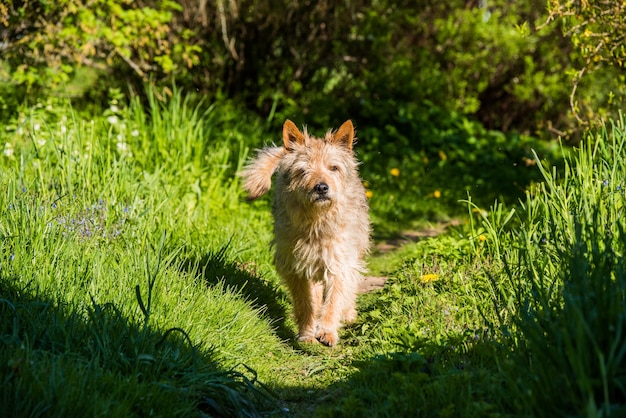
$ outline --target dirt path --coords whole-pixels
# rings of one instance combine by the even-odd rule
[[[460,220],[452,220],[448,222],[441,222],[424,229],[405,231],[400,234],[396,237],[392,239],[380,241],[375,244],[375,251],[380,254],[383,254],[394,251],[406,244],[418,241],[439,235],[445,231],[448,227],[460,225]],[[387,281],[388,277],[384,276],[366,276],[359,285],[358,293],[361,294],[376,291],[382,289]]]

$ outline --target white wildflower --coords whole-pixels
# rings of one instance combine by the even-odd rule
[[[12,157],[14,153],[14,150],[11,144],[7,142],[5,145],[4,151],[4,155],[8,157]]]
[[[124,152],[128,151],[128,145],[124,140],[117,142],[117,148],[120,152]]]

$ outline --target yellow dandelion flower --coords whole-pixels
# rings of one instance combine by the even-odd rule
[[[448,158],[446,153],[442,150],[440,150],[439,149],[438,154],[441,160],[445,161]]]
[[[369,200],[373,195],[373,192],[370,190],[366,190],[366,196]]]
[[[435,190],[433,193],[433,197],[438,198],[442,197],[441,196],[441,192],[439,190]]]
[[[395,177],[398,177],[400,174],[400,170],[397,168],[393,168],[390,170],[390,174]]]
[[[423,283],[427,283],[439,280],[439,275],[437,274],[425,274],[420,277],[420,281]]]
[[[487,237],[486,236],[481,234],[481,235],[478,236],[479,241],[483,242],[487,240]]]

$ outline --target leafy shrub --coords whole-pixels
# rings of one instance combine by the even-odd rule
[[[35,1],[13,2],[0,6],[0,25],[5,26],[0,35],[3,52],[0,79],[24,87],[12,93],[40,94],[41,89],[68,85],[73,77],[81,76],[81,67],[89,67],[101,73],[109,73],[113,78],[103,77],[115,87],[115,77],[128,80],[137,87],[150,79],[171,81],[172,77],[180,74],[197,62],[199,48],[186,41],[193,32],[184,28],[172,32],[170,26],[175,12],[181,10],[181,6],[176,2],[169,0],[157,0],[148,5],[127,0],[96,0],[86,7],[81,0],[70,0],[61,2]],[[81,80],[75,80],[75,95],[85,95],[94,85],[94,78],[98,77],[98,72],[89,76],[86,85],[77,86]],[[97,93],[101,94],[107,91],[101,86]]]
[[[543,23],[543,0],[523,4],[500,1],[490,2],[483,8],[460,1],[448,2],[411,1],[395,2],[382,1],[372,5],[367,12],[360,15],[358,25],[352,29],[355,40],[344,53],[355,58],[345,61],[337,57],[332,68],[320,67],[315,76],[296,94],[293,102],[286,102],[285,112],[319,126],[332,126],[334,121],[328,117],[355,118],[358,125],[369,125],[383,129],[391,125],[412,142],[415,137],[416,129],[406,129],[405,118],[417,118],[416,114],[433,105],[445,111],[471,115],[489,129],[547,135],[550,129],[566,130],[572,123],[567,113],[567,100],[570,89],[570,75],[566,72],[578,58],[567,39],[561,37],[558,28],[550,26],[537,30],[537,23]]]
[[[572,73],[573,86],[570,98],[570,103],[575,117],[584,124],[598,124],[600,118],[606,118],[612,108],[620,108],[625,99],[622,87],[626,81],[626,48],[623,41],[626,36],[626,3],[607,0],[590,2],[577,0],[548,0],[549,21],[553,20],[561,25],[564,35],[572,40],[573,45],[580,54],[582,60],[573,66],[576,71]],[[598,81],[603,81],[601,90],[609,96],[603,102],[607,104],[598,108],[595,96],[590,98],[586,87],[591,82],[588,78],[596,80],[594,84],[599,85]],[[582,86],[585,93],[576,91]]]
[[[626,11],[626,4],[607,0],[591,2],[576,0],[548,0],[550,19],[558,20],[562,24],[565,31],[573,39],[574,43],[580,50],[587,63],[603,61],[612,62],[622,68],[626,63],[626,48],[622,42],[626,34],[626,29],[624,22]]]
[[[80,1],[10,3],[0,9],[1,40],[3,44],[3,81],[25,86],[63,84],[56,94],[92,95],[97,98],[108,90],[95,82],[97,76],[104,85],[131,86],[138,93],[146,81],[168,85],[174,78],[180,87],[240,99],[248,107],[271,119],[295,118],[324,129],[350,117],[358,123],[383,129],[390,124],[408,139],[415,133],[401,128],[405,112],[422,111],[422,104],[429,102],[445,110],[471,115],[489,129],[530,133],[564,132],[573,126],[567,107],[571,78],[584,56],[559,34],[557,25],[537,26],[548,18],[543,0],[522,4],[496,0],[477,4],[458,0],[443,3],[426,0],[383,1],[305,2],[246,0],[209,2],[157,0],[98,0],[85,9]],[[618,84],[605,74],[579,86],[579,92],[598,108],[607,107]],[[100,70],[99,75],[83,70],[88,67]]]
[[[459,114],[432,107],[423,112],[407,115],[406,124],[414,133],[411,141],[401,135],[395,127],[389,126],[382,132],[376,128],[365,127],[360,131],[365,138],[356,149],[363,149],[363,174],[372,193],[370,203],[379,219],[385,223],[408,226],[422,219],[436,219],[439,213],[458,214],[464,208],[458,203],[470,194],[474,202],[482,207],[487,207],[496,200],[516,204],[533,182],[541,180],[541,174],[535,164],[533,150],[556,165],[561,159],[561,149],[554,143],[545,142],[531,136],[487,130],[479,123]]]

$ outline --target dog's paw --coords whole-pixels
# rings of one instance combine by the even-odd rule
[[[336,345],[338,341],[339,340],[337,331],[320,331],[317,336],[317,339],[323,344],[327,346],[332,347]]]
[[[343,318],[342,318],[344,323],[347,324],[355,322],[357,318],[357,312],[355,308],[351,308],[346,310],[343,314]]]
[[[312,334],[306,334],[298,337],[298,341],[304,343],[318,343],[318,339]]]

